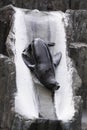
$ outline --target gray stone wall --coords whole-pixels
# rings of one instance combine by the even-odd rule
[[[68,7],[69,9],[69,0],[6,0],[8,1],[4,0],[0,0],[0,7],[6,6],[6,5],[10,4],[14,5],[18,7],[30,9],[34,9],[45,10],[61,10],[65,11]]]
[[[18,7],[30,9],[34,9],[45,10],[59,10],[66,11],[68,9],[75,9],[73,10],[78,9],[87,9],[87,0],[0,0],[0,7],[1,7],[11,4]]]
[[[10,130],[11,125],[13,121],[15,113],[14,112],[14,101],[15,103],[14,99],[16,91],[16,76],[15,65],[14,63],[8,55],[7,50],[5,43],[10,29],[12,20],[13,12],[14,12],[11,6],[1,9],[0,10],[0,130]]]
[[[78,42],[87,43],[87,11],[85,10],[67,10],[66,13],[66,15],[69,19],[68,23],[69,22],[67,33],[68,42],[70,43],[73,42]]]
[[[4,129],[8,130],[6,128],[10,129],[11,124],[14,116],[13,109],[14,111],[14,94],[16,91],[15,72],[15,66],[13,62],[7,57],[1,54],[0,55],[0,130]]]
[[[13,14],[14,14],[14,11],[10,5],[9,7],[4,8],[6,7],[2,8],[4,9],[0,9],[0,53],[6,55],[8,55],[7,52],[5,44],[9,31],[11,26]]]
[[[83,102],[83,107],[86,108],[87,108],[87,11],[85,10],[67,10],[66,12],[66,16],[69,18],[68,23],[69,23],[67,29],[67,38],[69,49],[71,59],[72,57],[74,61],[80,77],[81,77],[82,81],[82,86],[80,92],[81,96],[82,94]]]

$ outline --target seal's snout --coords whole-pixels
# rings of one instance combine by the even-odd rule
[[[50,88],[50,89],[54,90],[58,90],[60,87],[59,83],[55,81],[53,83],[53,81],[49,84]]]

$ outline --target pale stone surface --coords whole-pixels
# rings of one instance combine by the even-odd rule
[[[41,118],[48,119],[56,120],[57,118],[56,119],[56,114],[54,105],[53,96],[54,96],[52,92],[43,86],[41,85],[36,84],[35,86],[36,88],[36,94],[38,99],[39,113]]]

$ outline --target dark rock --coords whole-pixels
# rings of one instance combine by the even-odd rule
[[[72,80],[73,94],[75,96],[80,95],[80,90],[82,83],[82,81],[79,75],[78,74],[77,70],[75,69],[76,67],[74,65],[73,69],[74,69],[72,76]]]
[[[9,57],[14,59],[15,51],[15,39],[16,41],[15,36],[15,30],[13,29],[14,23],[14,19],[15,21],[14,16],[13,14],[11,21],[12,21],[11,25],[8,36],[7,36],[5,44],[7,53]]]
[[[85,0],[71,0],[71,4],[70,8],[75,10],[76,9],[87,9],[87,1]]]
[[[65,11],[68,7],[68,0],[64,1],[66,0],[57,0],[59,1],[55,0],[51,0],[50,1],[48,0],[44,0],[46,1],[42,0],[43,1],[38,0],[34,1],[35,0],[29,0],[31,1],[24,0],[23,3],[23,8],[25,8],[36,9],[34,8],[41,10],[60,10]]]
[[[81,77],[82,81],[82,85],[80,89],[79,90],[78,92],[77,90],[77,95],[81,95],[83,102],[82,104],[84,109],[86,109],[87,107],[87,78],[86,80],[87,74],[87,56],[86,56],[87,51],[86,47],[87,49],[87,11],[85,10],[67,10],[66,13],[66,15],[68,19],[67,33],[67,37],[69,48],[70,56],[74,61],[75,65],[80,77]]]
[[[86,70],[87,66],[86,68],[87,64],[87,59],[86,54],[87,56],[86,52],[87,53],[86,47],[87,49],[87,11],[85,10],[77,10],[79,11],[71,10],[67,10],[66,12],[66,16],[68,19],[68,25],[66,31],[67,29],[66,33],[67,31],[67,39],[68,43],[70,50],[69,48],[70,53],[70,57],[73,58],[73,59],[75,63],[76,69],[78,70],[79,76],[80,76],[82,80],[82,84],[81,91],[80,91],[82,96],[84,100],[84,106],[86,106],[86,102],[87,88],[86,89],[87,85],[87,78],[86,80],[87,74],[87,68]]]
[[[6,0],[8,1],[4,0],[0,0],[0,7],[1,7],[11,4],[17,7],[31,9],[47,10],[59,10],[66,11],[68,9],[78,10],[79,9],[87,9],[87,1],[85,0]]]
[[[81,111],[81,98],[79,97],[75,97],[75,99],[74,99],[76,103],[76,113],[74,117],[73,121],[70,121],[66,123],[56,120],[51,120],[41,119],[31,120],[27,120],[17,114],[15,115],[11,129],[12,130],[22,130],[20,129],[27,130],[46,130],[44,129],[49,130],[81,130],[81,126],[80,125],[82,124],[78,123],[82,121],[80,119],[81,114],[80,109]],[[78,114],[78,110],[79,108],[79,112]],[[75,119],[79,118],[78,119],[78,120]],[[77,107],[78,105],[78,109]]]
[[[76,10],[78,11],[72,10],[67,10],[66,12],[66,16],[68,19],[67,35],[67,39],[69,43],[74,42],[78,42],[87,43],[87,11],[85,10]]]
[[[14,11],[12,6],[7,6],[9,7],[5,7],[1,9],[0,10],[0,54],[1,52],[0,57],[0,128],[1,130],[4,129],[9,130],[15,115],[13,111],[14,111],[14,94],[16,91],[16,83],[15,76],[16,78],[15,71],[15,65],[9,57],[6,57],[8,56],[8,55],[6,45],[5,43],[11,26],[12,18]],[[3,53],[4,55],[2,55]],[[7,56],[4,56],[6,55],[7,55]]]
[[[73,125],[72,129],[73,127],[73,130],[81,130],[81,124],[82,110],[82,100],[81,96],[76,96],[74,97],[75,107],[75,113],[72,124]]]
[[[40,119],[27,120],[17,114],[15,114],[12,126],[11,125],[11,130],[62,130],[62,126],[61,121],[56,120],[52,120]]]
[[[66,36],[68,45],[69,44],[74,41],[74,24],[73,23],[74,19],[73,21],[74,17],[74,10],[67,10],[65,13],[65,17],[66,15],[65,20],[68,20],[66,21],[67,23],[66,27],[65,25],[66,31]]]
[[[79,74],[83,82],[84,86],[87,86],[87,77],[86,79],[87,75],[87,66],[86,68],[87,64],[87,44],[85,43],[70,43],[70,55],[73,59],[74,61]]]
[[[14,11],[12,7],[13,6],[10,6],[0,9],[0,53],[6,55],[8,55],[7,52],[5,43],[9,32],[11,26],[12,18]]]
[[[87,9],[87,1],[85,0],[81,0],[80,2],[79,9]]]
[[[79,9],[81,1],[85,1],[83,0],[70,0],[70,9],[74,9],[75,11],[75,9]]]
[[[13,62],[7,57],[1,54],[0,55],[0,128],[6,129],[4,128],[10,128],[13,117],[14,116],[12,108],[13,109],[14,107],[14,94],[16,91],[15,72],[15,66]]]
[[[73,58],[74,61],[79,74],[82,80],[83,84],[82,86],[86,87],[87,85],[87,81],[86,79],[87,75],[86,71],[87,73],[86,65],[87,59],[86,54],[87,56],[86,52],[87,53],[86,49],[87,47],[87,11],[85,10],[77,10],[79,11],[71,10],[67,10],[66,12],[66,16],[68,20],[68,25],[66,29],[67,31],[66,30],[67,35],[67,39],[70,50],[70,57]]]
[[[45,10],[60,10],[65,11],[68,7],[69,9],[69,0],[10,0],[6,1],[4,0],[0,0],[0,7],[2,7],[10,4],[14,5],[18,7],[30,9],[34,9]]]
[[[73,59],[74,61],[79,74],[82,80],[82,86],[80,91],[80,95],[81,95],[84,102],[83,103],[83,107],[86,108],[87,108],[87,44],[85,43],[70,43],[70,55]]]
[[[7,6],[5,5],[13,4],[14,5],[16,1],[17,0],[6,0],[8,1],[4,0],[0,0],[0,7]]]

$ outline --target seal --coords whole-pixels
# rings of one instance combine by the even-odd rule
[[[51,90],[55,90],[59,89],[60,85],[59,87],[59,83],[56,82],[55,75],[55,69],[58,65],[61,59],[62,55],[62,53],[60,52],[55,55],[52,57],[49,47],[52,46],[53,46],[56,44],[54,43],[47,42],[39,38],[37,38],[33,40],[31,44],[29,44],[29,46],[23,51],[22,56],[25,63],[30,70],[31,71],[32,71],[41,83],[47,88]]]

